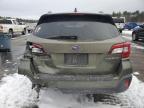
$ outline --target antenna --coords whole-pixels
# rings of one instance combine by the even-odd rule
[[[74,12],[77,13],[77,8],[76,9],[75,7]]]

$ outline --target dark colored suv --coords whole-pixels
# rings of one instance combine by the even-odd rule
[[[30,35],[26,45],[24,56],[21,60],[18,70],[19,74],[27,75],[30,79],[34,85],[44,86],[52,88],[57,88],[64,92],[92,93],[108,93],[121,92],[126,90],[129,86],[131,82],[132,76],[132,69],[129,57],[130,55],[130,43],[125,41],[120,35],[115,25],[111,16],[107,15],[98,14],[82,13],[62,13],[60,14],[46,14],[42,16],[39,20],[37,25],[32,35]]]

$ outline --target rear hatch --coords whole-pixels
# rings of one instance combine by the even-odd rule
[[[110,74],[117,73],[119,69],[121,62],[121,54],[110,54],[110,50],[112,46],[118,43],[122,43],[123,41],[118,32],[113,22],[111,17],[106,15],[81,14],[60,14],[56,15],[48,15],[42,16],[34,32],[33,36],[30,36],[30,41],[37,44],[41,45],[44,50],[51,56],[51,59],[55,69],[57,70],[56,73],[65,74]],[[50,70],[50,65],[46,63],[46,59],[34,59],[34,62],[37,63],[38,67],[39,68],[41,72],[47,73],[51,73]]]

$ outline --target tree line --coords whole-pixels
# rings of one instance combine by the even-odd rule
[[[122,12],[113,12],[112,15],[114,17],[125,17],[126,18],[126,22],[144,22],[144,11],[140,12],[138,9],[137,11],[131,12],[126,11]]]

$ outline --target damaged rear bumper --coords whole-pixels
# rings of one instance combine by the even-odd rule
[[[131,82],[132,78],[131,72],[128,72],[127,71],[132,71],[130,67],[130,70],[126,69],[122,70],[125,75],[120,77],[121,76],[105,75],[68,75],[54,74],[50,74],[33,72],[33,70],[34,70],[30,61],[30,59],[22,59],[20,65],[18,69],[18,73],[21,74],[28,76],[30,80],[31,80],[33,84],[39,84],[45,87],[55,88],[59,89],[64,92],[69,93],[73,92],[76,93],[118,93],[127,90]],[[125,72],[124,72],[125,70],[128,74],[125,73]]]

